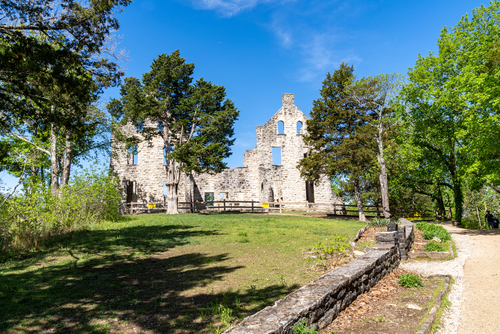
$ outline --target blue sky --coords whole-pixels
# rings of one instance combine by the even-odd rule
[[[244,151],[256,146],[255,127],[264,124],[281,106],[281,94],[294,92],[296,105],[308,116],[313,101],[319,97],[319,91],[326,73],[334,71],[342,61],[353,64],[358,77],[394,72],[406,73],[408,68],[414,65],[418,54],[426,55],[431,50],[436,51],[436,42],[443,27],[456,25],[460,18],[485,2],[471,0],[369,1],[231,0],[137,0],[119,14],[121,45],[128,53],[128,61],[124,64],[126,75],[141,78],[157,55],[179,49],[183,58],[195,64],[195,78],[201,78],[226,87],[227,95],[241,112],[235,127],[235,144],[232,149],[233,154],[227,161],[229,167],[242,166]],[[119,97],[118,89],[109,89],[105,94],[105,98]],[[10,185],[10,179],[2,172],[0,178]]]

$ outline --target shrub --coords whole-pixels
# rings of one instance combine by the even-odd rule
[[[403,274],[399,277],[398,282],[399,285],[402,286],[409,288],[418,288],[423,286],[422,281],[422,280],[418,275],[407,273],[408,274]]]
[[[378,217],[368,222],[368,225],[371,226],[377,227],[386,226],[390,224],[392,224],[391,223],[390,219],[378,218]]]
[[[440,243],[438,243],[434,241],[429,241],[431,242],[426,243],[424,247],[424,250],[428,252],[442,252],[446,250],[444,245]]]
[[[350,244],[346,238],[338,235],[333,235],[333,242],[326,244],[326,245],[320,242],[316,246],[311,249],[311,253],[319,255],[319,258],[322,259],[333,257],[339,259],[343,257],[348,256],[350,249]]]
[[[424,232],[423,234],[423,238],[427,240],[431,240],[432,238],[436,237],[442,240],[443,241],[447,241],[451,240],[451,236],[449,232],[443,227],[442,226],[424,222],[421,222],[416,224],[417,229]]]
[[[480,227],[477,219],[476,219],[472,217],[467,217],[462,220],[460,224],[461,226],[467,229],[480,229]]]
[[[43,184],[30,184],[30,190],[23,195],[18,194],[12,198],[1,208],[2,212],[0,219],[0,251],[20,252],[38,248],[48,239],[52,236],[72,231],[91,228],[91,226],[105,220],[116,220],[119,214],[118,210],[121,200],[121,196],[116,179],[105,172],[92,170],[84,172],[73,177],[71,184],[61,188],[59,194],[55,196],[50,193],[50,189],[46,189]]]
[[[306,321],[307,320],[303,320],[293,326],[293,333],[296,334],[317,334],[318,332],[318,331],[315,327],[311,328],[309,328],[305,325]]]

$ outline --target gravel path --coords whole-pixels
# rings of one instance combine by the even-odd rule
[[[471,243],[469,235],[463,233],[464,229],[459,229],[450,225],[445,226],[450,232],[457,248],[458,255],[455,259],[448,261],[436,261],[432,262],[424,261],[412,261],[403,263],[400,267],[409,270],[417,272],[426,275],[450,275],[454,278],[455,282],[452,286],[448,299],[451,301],[452,305],[445,313],[442,319],[442,329],[437,333],[444,334],[454,334],[458,332],[461,308],[464,297],[465,282],[464,273],[464,266],[471,253]]]
[[[450,274],[456,280],[449,295],[452,306],[447,310],[442,319],[443,327],[438,333],[443,334],[468,334],[472,333],[485,334],[500,334],[500,319],[498,315],[500,308],[500,268],[498,264],[498,258],[500,254],[500,230],[470,230],[459,228],[449,225],[445,225],[451,234],[458,251],[458,257],[453,260],[432,262],[422,261],[414,261],[402,264],[402,268],[419,272],[426,275],[441,274]]]

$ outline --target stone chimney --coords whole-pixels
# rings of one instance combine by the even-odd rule
[[[283,107],[288,109],[289,108],[293,106],[294,106],[294,94],[293,94],[286,93],[282,95],[282,103]]]

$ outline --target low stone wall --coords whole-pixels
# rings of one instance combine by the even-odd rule
[[[340,268],[333,270],[290,294],[283,299],[276,302],[274,306],[267,307],[259,312],[246,318],[237,325],[223,332],[229,334],[241,334],[245,333],[264,334],[293,334],[293,325],[305,319],[308,326],[322,329],[331,323],[339,313],[352,303],[359,295],[366,292],[387,274],[396,269],[399,265],[401,258],[407,258],[407,254],[413,243],[414,236],[412,223],[406,220],[400,220],[397,231],[383,232],[376,235],[376,245],[370,248],[368,252]]]

